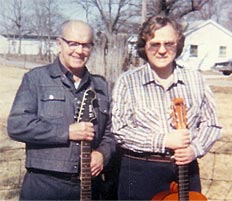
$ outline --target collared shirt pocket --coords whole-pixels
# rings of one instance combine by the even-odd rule
[[[192,105],[186,108],[186,110],[187,116],[186,114],[188,128],[194,128],[194,129],[198,128],[199,124],[201,120],[201,113],[200,106],[198,105]]]
[[[135,121],[137,126],[142,126],[140,127],[148,128],[152,130],[159,130],[161,129],[160,122],[160,116],[157,108],[152,108],[140,107],[136,107],[135,110]]]
[[[65,105],[65,98],[64,89],[60,87],[43,87],[42,90],[39,102],[40,100],[38,111],[39,115],[44,117],[47,118],[58,118],[63,117],[64,113]]]

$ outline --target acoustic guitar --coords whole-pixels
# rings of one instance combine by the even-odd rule
[[[89,141],[81,141],[81,162],[80,171],[81,169],[80,176],[80,200],[85,201],[90,201],[92,198],[92,192],[91,187],[92,183],[91,176],[91,170],[90,166],[91,156],[91,142]],[[93,106],[93,102],[96,97],[96,93],[93,89],[89,88],[84,93],[80,107],[78,107],[77,112],[77,122],[85,121],[86,122],[93,121],[96,117]]]
[[[204,201],[208,199],[202,194],[198,192],[190,191],[189,190],[189,171],[188,173],[189,168],[188,165],[179,165],[178,168],[178,184],[174,182],[173,181],[170,185],[170,190],[165,192],[161,192],[155,195],[152,199],[152,201],[159,200],[182,201],[191,201],[193,200]],[[186,110],[184,102],[185,101],[181,98],[175,98],[173,101],[173,119],[174,127],[177,129],[183,129],[187,127],[186,124]]]

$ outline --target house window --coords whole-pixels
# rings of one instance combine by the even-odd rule
[[[190,57],[198,57],[198,46],[196,45],[190,45]]]
[[[220,46],[219,49],[219,57],[226,57],[226,48],[227,50],[226,46]]]

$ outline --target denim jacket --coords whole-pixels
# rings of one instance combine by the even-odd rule
[[[74,85],[62,70],[59,59],[55,59],[54,63],[44,66],[35,68],[24,75],[22,82],[17,93],[8,119],[7,126],[8,133],[11,138],[17,141],[26,143],[26,167],[55,171],[73,173],[79,172],[80,152],[80,142],[76,142],[68,140],[69,125],[75,122],[76,102],[82,98],[84,92],[88,87],[92,87],[96,93],[96,98],[94,101],[94,109],[96,116],[94,123],[95,136],[92,145],[92,149],[97,150],[103,154],[104,160],[104,164],[106,165],[115,149],[115,144],[114,139],[110,131],[111,125],[110,102],[110,97],[106,82],[99,76],[90,74],[86,68],[84,76],[77,90]]]

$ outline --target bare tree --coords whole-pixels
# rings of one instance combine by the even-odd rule
[[[56,1],[50,0],[44,0],[42,1],[33,1],[31,5],[31,9],[32,11],[31,16],[33,17],[33,21],[30,21],[31,31],[32,34],[36,34],[38,38],[41,42],[40,53],[39,53],[41,57],[45,56],[49,61],[52,61],[52,51],[51,53],[52,46],[52,42],[51,42],[54,37],[57,36],[57,31],[60,25],[60,22],[62,22],[65,20],[64,16],[60,13],[58,4]],[[42,44],[45,44],[46,47],[42,47]],[[45,53],[44,51],[45,48]]]
[[[206,4],[212,0],[151,0],[153,1],[149,1],[148,9],[148,13],[147,16],[153,15],[156,14],[161,14],[167,16],[173,16],[176,18],[182,18],[190,13],[195,12],[199,10]]]
[[[232,7],[231,0],[220,0],[222,1],[214,0],[209,0],[199,9],[195,11],[197,12],[192,12],[188,14],[182,18],[186,21],[199,20],[207,20],[211,19],[222,25],[230,30],[232,30],[231,27],[231,22],[232,18],[228,17],[230,16],[230,11]]]
[[[40,2],[36,1],[37,2],[33,2],[33,4],[31,4],[32,13],[31,15],[33,19],[33,20],[29,22],[30,24],[31,29],[31,33],[36,35],[39,41],[40,41],[39,54],[40,59],[43,59],[43,40],[46,35],[46,32],[44,28],[46,20],[45,18],[44,20],[44,13],[46,13],[45,8],[44,6],[41,6]]]
[[[88,23],[89,21],[89,14],[90,16],[92,12],[91,11],[92,5],[92,1],[88,0],[84,0],[80,1],[73,0],[72,2],[77,3],[81,8],[79,9],[84,9],[85,13],[85,16]]]
[[[229,10],[227,15],[227,19],[225,23],[225,27],[229,29],[228,30],[232,31],[232,13],[231,9],[231,8],[227,10]],[[231,6],[232,8],[232,5]]]
[[[91,20],[92,24],[96,24],[95,28],[99,30],[105,34],[109,36],[112,36],[112,34],[116,34],[123,31],[120,30],[124,29],[125,23],[129,21],[132,17],[134,18],[140,10],[140,6],[141,2],[132,0],[73,0],[73,1],[77,6],[81,6],[84,10],[86,12],[88,12],[88,20],[92,19]]]
[[[10,36],[10,35],[13,36],[19,40],[19,43],[17,52],[20,56],[21,54],[21,41],[24,34],[28,33],[27,20],[27,11],[26,13],[27,7],[27,2],[22,0],[11,0],[7,1],[1,0],[1,14],[2,20],[1,25],[5,28],[3,28],[7,35]]]
[[[95,27],[97,39],[97,44],[100,46],[99,51],[103,50],[102,53],[104,69],[104,74],[108,80],[112,81],[121,73],[122,69],[122,65],[116,62],[117,60],[111,59],[116,56],[121,58],[123,63],[127,53],[127,50],[125,49],[127,41],[128,35],[130,32],[133,23],[129,24],[128,22],[132,19],[131,18],[136,16],[136,12],[138,12],[138,1],[128,0],[74,0],[77,5],[81,5],[85,11],[90,10],[89,14],[94,11],[94,16],[91,20]],[[139,19],[136,21],[140,22]]]
[[[204,20],[213,19],[218,22],[219,18],[218,19],[220,11],[219,9],[218,2],[217,0],[209,0],[199,9],[198,9],[194,12],[192,12],[185,16],[185,19],[188,20]]]
[[[227,20],[228,27],[231,27],[232,25],[232,11],[229,11],[228,16],[228,22]]]
[[[142,5],[141,18],[142,18],[141,20],[142,24],[146,19],[147,9],[147,1],[146,0],[142,0]]]
[[[217,3],[218,1],[216,0],[213,0],[209,1],[205,6],[204,5],[202,9],[197,12],[195,12],[195,16],[199,16],[200,18],[201,19],[206,20],[214,18],[216,22],[217,21],[218,23],[219,17],[218,19],[219,15],[218,17],[219,11],[219,6],[218,8]]]
[[[105,45],[101,47],[105,50],[103,53],[105,69],[105,75],[108,80],[112,81],[121,73],[121,69],[115,73],[115,65],[113,65],[112,59],[116,55],[111,52],[119,49],[119,40],[117,40],[117,36],[124,34],[125,36],[128,34],[137,33],[138,26],[141,22],[141,14],[143,13],[144,16],[148,17],[155,14],[160,14],[168,16],[174,16],[175,18],[182,19],[186,18],[193,13],[198,12],[205,6],[210,3],[214,0],[151,0],[147,1],[143,0],[139,1],[135,0],[87,0],[83,1],[79,0],[72,0],[79,4],[88,5],[88,10],[97,11],[95,12],[89,12],[96,16],[95,20],[90,20],[97,30],[97,35],[101,43]],[[146,15],[142,12],[142,8],[147,11]],[[126,48],[126,40],[124,43]],[[120,53],[125,54],[126,51]],[[112,76],[115,77],[112,80]]]

